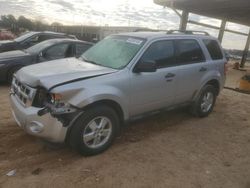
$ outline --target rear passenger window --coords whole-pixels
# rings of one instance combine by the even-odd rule
[[[200,47],[200,46],[197,41],[188,39],[186,40],[176,40],[177,50],[178,48],[177,63],[180,64],[187,64],[203,62],[205,60],[204,55]]]
[[[149,46],[149,47],[143,55],[140,61],[143,62],[151,61],[155,61],[157,66],[157,68],[162,68],[175,65],[175,54],[174,45],[173,41],[165,40],[167,41],[161,41],[155,42]]]
[[[223,59],[223,55],[219,46],[218,42],[214,40],[213,40],[205,39],[207,40],[203,40],[203,41],[209,52],[212,59],[215,60]]]

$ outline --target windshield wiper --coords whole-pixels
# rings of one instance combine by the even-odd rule
[[[83,56],[81,56],[82,60],[84,60],[86,62],[91,63],[97,65],[101,65],[93,61],[87,59]]]

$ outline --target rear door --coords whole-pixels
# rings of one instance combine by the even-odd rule
[[[193,97],[198,91],[200,87],[202,77],[211,69],[212,69],[212,65],[208,63],[206,63],[206,58],[203,51],[199,41],[194,39],[179,39],[175,41],[177,52],[176,59],[178,66],[179,69],[178,86],[176,97],[176,103],[178,104],[187,102],[191,101]]]

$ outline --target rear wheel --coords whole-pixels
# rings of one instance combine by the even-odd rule
[[[216,100],[217,96],[217,92],[215,87],[211,85],[206,85],[201,91],[199,98],[196,101],[191,108],[191,112],[195,115],[201,117],[205,117],[209,115],[213,110]]]
[[[71,147],[83,155],[93,155],[98,154],[104,151],[110,147],[116,135],[119,125],[119,119],[115,111],[111,108],[107,106],[98,106],[93,108],[89,109],[79,117],[73,126],[71,131],[69,135],[69,140]]]

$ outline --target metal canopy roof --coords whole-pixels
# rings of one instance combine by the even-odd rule
[[[250,26],[250,0],[154,0],[155,3],[159,5],[170,7],[182,10],[185,10],[192,13],[215,18],[225,20],[236,23],[245,25]]]

